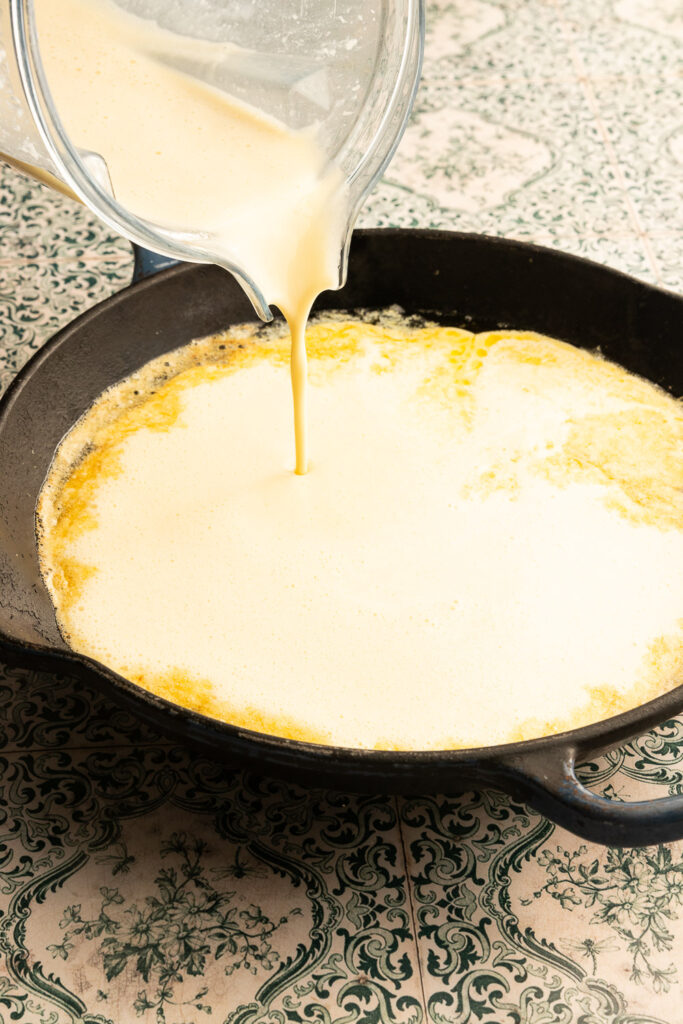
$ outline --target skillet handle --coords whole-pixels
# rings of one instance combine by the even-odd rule
[[[179,264],[180,261],[157,253],[146,249],[132,242],[134,258],[134,267],[132,280],[131,284],[135,284],[163,270]]]
[[[671,842],[683,838],[683,794],[632,802],[615,801],[591,792],[579,780],[576,773],[576,749],[568,748],[558,763],[552,753],[535,752],[531,755],[522,754],[505,759],[507,778],[515,783],[520,794],[533,806],[555,822],[587,840],[609,846],[634,847]]]

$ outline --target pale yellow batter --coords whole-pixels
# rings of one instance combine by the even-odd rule
[[[633,706],[683,681],[683,408],[661,390],[594,356],[535,334],[512,332],[474,336],[462,330],[409,326],[389,315],[379,325],[330,319],[309,328],[311,471],[304,478],[293,475],[286,401],[289,347],[281,332],[245,327],[163,358],[102,398],[61,446],[37,510],[42,564],[62,629],[74,647],[171,700],[259,731],[354,747],[429,749],[512,741],[595,720]]]
[[[292,331],[292,383],[295,407],[296,472],[307,472],[306,361],[303,333],[310,306],[321,291],[339,286],[341,253],[348,225],[347,193],[342,171],[327,159],[317,140],[314,128],[296,131],[180,70],[175,66],[197,52],[203,61],[224,59],[238,49],[228,43],[210,43],[174,34],[122,10],[111,0],[35,0],[40,53],[59,116],[75,145],[104,158],[116,200],[139,218],[170,230],[204,257],[216,262],[227,261],[246,273],[287,319]]]

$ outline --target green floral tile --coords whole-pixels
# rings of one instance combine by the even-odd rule
[[[579,777],[592,790],[615,799],[624,800],[652,799],[664,795],[673,795],[683,791],[683,716],[664,723],[652,732],[606,754],[581,765],[578,771]]]
[[[511,18],[504,5],[491,3],[486,0],[460,0],[460,2],[428,2],[426,6],[426,32],[424,66],[428,74],[436,61],[445,60],[455,63],[467,61],[476,45],[477,49],[487,40],[509,26]]]
[[[681,983],[669,950],[682,948],[683,843],[628,855],[586,846],[502,793],[400,799],[400,832],[392,799],[315,792],[229,770],[135,732],[134,723],[76,685],[57,678],[55,695],[49,694],[49,677],[19,672],[11,748],[21,734],[27,753],[5,750],[0,758],[0,911],[0,950],[21,950],[6,966],[17,1000],[22,992],[60,1021],[99,1011],[107,1021],[126,1022],[131,1001],[141,1020],[152,1022],[161,1006],[167,1023],[202,1019],[205,1007],[221,1020],[246,1022],[308,1019],[325,1007],[332,1021],[421,1021],[423,1005],[433,1021],[495,1020],[616,1024],[648,1009],[647,1021],[675,1024]],[[586,781],[615,799],[657,795],[657,788],[682,790],[683,722],[675,722],[583,768]],[[90,751],[64,750],[63,733],[73,724],[86,730]],[[629,936],[636,926],[648,936],[635,956]]]
[[[594,78],[616,74],[624,78],[642,74],[646,71],[654,77],[679,74],[683,41],[683,10],[677,0],[572,0],[572,3],[558,3],[558,10],[572,50],[581,62],[582,69]]]
[[[656,76],[639,78],[621,84],[616,90],[612,85],[596,83],[595,92],[613,149],[628,189],[629,197],[642,227],[648,232],[683,232],[683,75],[675,81],[662,80]],[[683,45],[680,67],[683,72]]]
[[[628,978],[628,998],[623,1006],[632,1014],[648,1014],[647,1020],[674,1018],[681,1001],[680,961],[675,952],[683,942],[681,857],[683,849],[679,843],[646,851],[607,851],[600,854],[584,845],[577,846],[556,835],[543,845],[520,877],[513,877],[510,889],[510,909],[523,927],[529,914],[539,935],[558,951],[559,970],[581,967],[596,990],[608,991],[612,987],[606,979]],[[538,922],[552,923],[540,929]]]
[[[527,238],[575,235],[586,236],[638,233],[623,186],[606,149],[598,125],[579,84],[544,85],[543,104],[539,103],[538,84],[532,78],[516,79],[499,87],[475,78],[467,78],[454,89],[447,77],[424,81],[411,123],[384,180],[380,194],[368,204],[373,213],[382,199],[384,218],[392,190],[396,207],[415,205],[414,217],[433,225]]]
[[[227,1022],[375,1021],[417,1024],[424,1018],[406,884],[406,874],[394,800],[311,792],[223,769],[176,749],[164,751],[157,747],[119,753],[104,749],[81,758],[61,752],[0,758],[0,789],[4,829],[0,875],[0,961],[10,948],[17,953],[5,958],[6,990],[0,989],[0,1008],[25,993],[45,1017],[56,1022],[77,1020],[177,1024],[211,1018]]]
[[[680,967],[675,952],[683,943],[683,906],[682,844],[645,851],[623,852],[591,848],[504,796],[489,792],[454,798],[421,798],[401,801],[401,818],[411,878],[423,985],[430,1019],[438,1023],[488,1020],[544,1024],[598,1024],[675,1022],[681,1003]]]
[[[14,666],[10,667],[0,661],[0,751],[6,754],[29,751],[53,751],[68,748],[113,747],[118,748],[153,744],[170,745],[168,739],[85,684],[66,676]]]
[[[573,76],[568,60],[567,45],[561,29],[561,17],[556,5],[545,0],[454,0],[428,4],[426,24],[425,74],[428,78],[437,70],[450,74],[456,80],[467,75],[484,75],[500,84],[519,76],[527,76],[551,78]]]
[[[0,263],[9,260],[34,261],[38,259],[73,261],[85,259],[99,259],[131,261],[130,244],[116,235],[83,206],[58,194],[0,161]]]
[[[4,388],[29,357],[54,333],[90,307],[129,284],[132,267],[129,259],[113,258],[93,261],[62,262],[56,263],[41,260],[0,264],[0,388]]]
[[[683,43],[683,11],[678,4],[669,0],[611,0],[611,6],[617,18],[629,24],[635,24],[649,31],[655,32],[673,42]]]
[[[674,235],[657,235],[653,233],[649,238],[649,243],[652,249],[659,268],[661,282],[663,286],[679,293],[683,293],[683,230],[679,233]]]

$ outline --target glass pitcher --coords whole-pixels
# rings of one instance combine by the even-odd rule
[[[348,223],[339,263],[339,286],[344,283],[349,235],[362,200],[386,167],[404,130],[419,80],[424,38],[424,0],[115,0],[120,9],[151,21],[183,42],[167,57],[181,71],[276,119],[289,129],[311,131],[328,160],[343,172],[348,192]],[[205,235],[173,232],[164,225],[141,219],[115,199],[103,155],[79,149],[68,136],[52,98],[41,59],[34,0],[2,0],[0,7],[0,156],[49,184],[81,200],[109,226],[140,246],[178,260],[220,263],[240,280],[258,313],[266,321],[273,317],[258,283],[234,260],[210,250]]]

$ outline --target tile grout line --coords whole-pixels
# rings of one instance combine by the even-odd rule
[[[399,806],[399,795],[394,795],[394,804],[403,860],[410,915],[413,934],[418,975],[424,1015],[424,1019],[428,1020],[428,1011],[418,936],[417,925],[413,895],[412,881],[409,874],[407,853]]]
[[[566,21],[562,11],[562,5],[557,0],[553,0],[554,5],[567,43],[578,81],[595,120],[610,163],[626,202],[631,220],[641,242],[651,269],[658,285],[663,286],[663,280],[659,264],[650,240],[641,222],[632,199],[615,150],[600,113],[591,77],[586,70],[581,57],[576,50],[571,40]]]

